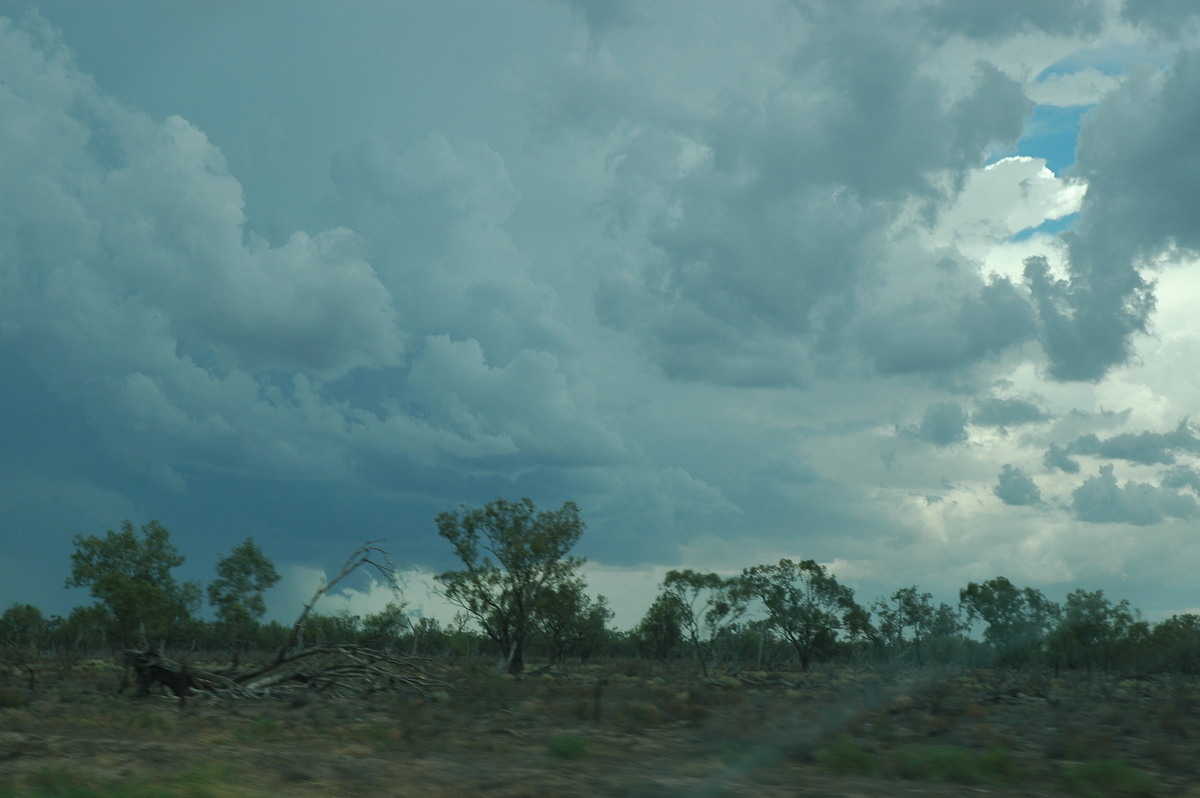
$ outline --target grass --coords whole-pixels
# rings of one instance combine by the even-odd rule
[[[828,746],[817,751],[815,755],[816,761],[827,770],[840,775],[868,775],[876,769],[876,757],[846,735],[838,737]]]
[[[814,757],[817,763],[828,771],[841,775],[893,775],[907,780],[975,785],[1009,783],[1019,780],[1023,772],[1007,751],[1000,749],[982,751],[951,746],[929,745],[902,746],[888,752],[879,754],[873,753],[849,737],[844,735],[837,738],[829,745],[816,751]]]
[[[564,759],[584,759],[588,754],[586,742],[577,736],[563,734],[551,738],[547,744],[547,749],[551,755]]]
[[[0,798],[250,798],[252,794],[237,786],[226,768],[212,765],[198,765],[176,779],[165,782],[147,779],[119,780],[104,780],[74,771],[57,769],[45,769],[28,773],[20,786],[0,788]]]
[[[27,702],[25,695],[21,690],[13,688],[0,689],[0,708],[19,708],[25,706]]]
[[[1158,795],[1158,784],[1152,777],[1123,762],[1114,760],[1094,760],[1089,762],[1072,766],[1065,771],[1061,778],[1061,786],[1069,792],[1088,798],[1151,798]]]
[[[1021,774],[1020,769],[1009,753],[1003,749],[979,750],[937,745],[902,746],[889,755],[889,769],[901,778],[934,782],[946,782],[971,785],[1010,783],[1018,780]]]

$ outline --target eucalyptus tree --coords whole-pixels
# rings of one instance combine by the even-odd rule
[[[1018,667],[1029,663],[1043,650],[1047,632],[1055,626],[1061,614],[1060,607],[1039,591],[1029,587],[1019,589],[1002,575],[982,583],[970,583],[960,591],[960,604],[969,623],[981,619],[986,625],[983,638],[993,650],[999,664]]]
[[[832,649],[840,630],[854,635],[865,631],[866,613],[855,603],[853,591],[848,587],[841,585],[825,567],[812,560],[797,562],[782,558],[777,564],[761,565],[745,569],[741,579],[742,588],[748,596],[760,601],[766,614],[765,625],[790,643],[804,671],[808,671],[813,660]]]
[[[233,635],[233,666],[238,668],[246,642],[266,610],[263,593],[279,582],[280,577],[273,563],[254,542],[252,537],[248,537],[245,541],[232,549],[229,555],[219,558],[216,566],[217,578],[207,586],[208,603],[215,608],[218,619]]]
[[[74,535],[75,550],[71,555],[71,575],[66,581],[66,587],[89,588],[92,596],[108,611],[116,639],[125,647],[166,639],[176,632],[198,607],[200,602],[200,588],[195,582],[178,583],[171,572],[186,560],[170,541],[170,532],[156,520],[142,526],[139,535],[130,520],[125,520],[119,531],[107,530],[104,535]]]
[[[703,573],[688,569],[670,571],[665,576],[660,594],[664,606],[674,613],[681,630],[692,645],[694,655],[701,665],[704,676],[708,674],[709,660],[716,657],[716,644],[721,634],[732,627],[746,612],[746,599],[738,577],[724,578],[714,573]]]
[[[501,649],[510,673],[523,671],[526,643],[536,627],[539,611],[544,595],[581,581],[577,572],[586,559],[569,555],[586,528],[573,501],[554,511],[538,511],[531,498],[515,502],[498,499],[482,507],[440,514],[436,520],[439,535],[451,543],[464,568],[440,573],[435,579],[442,584],[444,597],[467,612]]]

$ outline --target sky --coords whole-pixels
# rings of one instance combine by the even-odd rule
[[[608,596],[622,628],[634,625],[672,567],[729,573],[785,557],[822,562],[865,603],[912,584],[952,604],[963,585],[1001,575],[1059,600],[1078,587],[1129,600],[1153,619],[1200,608],[1200,215],[1200,5],[1176,0],[794,0],[536,0],[488,1],[139,0],[105,3],[0,1],[0,607],[26,601],[58,615],[90,598],[64,586],[74,537],[159,519],[187,559],[178,576],[208,583],[217,559],[251,535],[286,577],[269,596],[270,616],[286,621],[361,542],[378,539],[401,570],[413,612],[449,618],[428,577],[456,565],[433,520],[440,512],[529,496],[544,510],[575,501],[588,527],[578,547],[591,591]],[[326,610],[375,611],[392,595],[364,578],[329,600]]]

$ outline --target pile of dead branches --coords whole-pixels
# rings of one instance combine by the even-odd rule
[[[394,584],[395,570],[384,552],[369,541],[355,551],[333,579],[323,584],[304,607],[288,638],[269,666],[245,673],[219,672],[197,668],[171,660],[154,649],[125,650],[125,666],[135,674],[139,694],[146,695],[156,685],[166,687],[184,703],[188,695],[196,691],[242,697],[286,696],[301,691],[347,695],[367,695],[378,692],[404,692],[423,695],[446,689],[448,685],[429,676],[422,660],[387,653],[358,645],[320,646],[296,649],[296,643],[301,639],[306,619],[319,598],[350,574],[364,566],[371,566]]]
[[[284,697],[303,691],[341,695],[363,696],[379,692],[404,692],[424,696],[448,686],[429,675],[423,662],[414,658],[394,655],[359,646],[345,645],[303,649],[265,668],[245,673],[233,674],[203,669],[174,661],[153,650],[126,650],[125,663],[135,673],[139,694],[148,694],[153,686],[162,686],[181,699],[196,691],[236,697]]]

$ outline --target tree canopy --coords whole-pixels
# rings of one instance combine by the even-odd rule
[[[65,587],[89,588],[92,595],[108,613],[117,638],[125,648],[143,640],[162,640],[168,638],[199,604],[201,590],[195,582],[178,583],[171,572],[186,560],[170,541],[170,532],[156,520],[142,526],[139,535],[130,520],[125,520],[119,531],[107,530],[104,535],[73,536],[75,551],[71,554],[72,569]]]
[[[535,626],[542,595],[580,580],[577,574],[585,559],[568,555],[586,529],[575,503],[566,501],[558,511],[538,511],[530,498],[515,502],[498,499],[480,508],[441,513],[437,518],[438,534],[451,543],[464,568],[437,575],[447,599],[467,611],[504,653],[511,673],[523,671],[525,645]]]

